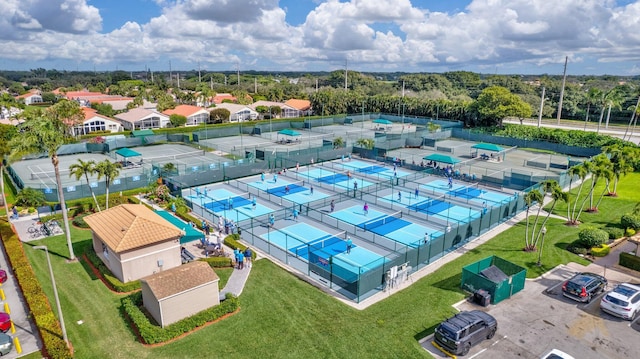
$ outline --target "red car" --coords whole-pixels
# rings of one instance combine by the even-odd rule
[[[9,314],[2,312],[0,312],[0,331],[5,332],[5,333],[11,329],[11,319]]]
[[[7,272],[4,270],[0,269],[0,284],[5,283],[7,281],[8,277]]]

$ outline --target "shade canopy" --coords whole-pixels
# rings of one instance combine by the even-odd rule
[[[154,132],[150,129],[145,129],[143,130],[134,130],[131,132],[131,136],[134,137],[141,137],[154,135]]]
[[[290,129],[284,129],[280,131],[277,133],[281,135],[292,136],[298,136],[302,135],[298,132],[294,130]]]
[[[131,149],[127,148],[121,148],[116,151],[116,154],[125,158],[135,157],[137,156],[141,156],[141,154]]]
[[[372,123],[388,125],[392,125],[394,123],[390,121],[385,119],[376,119],[372,121],[374,122]]]
[[[187,223],[176,217],[170,213],[166,211],[162,210],[154,210],[157,214],[177,228],[185,232],[185,233],[180,239],[180,243],[182,244],[197,240],[203,239],[205,237],[203,233],[197,230]]]
[[[451,156],[434,153],[423,158],[425,160],[431,161],[440,162],[448,164],[455,164],[461,162],[460,160]]]
[[[497,152],[500,152],[504,150],[502,147],[494,144],[488,143],[478,143],[480,144],[473,145],[472,148],[482,150]]]

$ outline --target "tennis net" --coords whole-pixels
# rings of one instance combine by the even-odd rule
[[[334,235],[328,235],[321,237],[303,245],[301,245],[293,249],[297,256],[308,257],[310,251],[320,251],[326,248],[333,246],[337,243],[342,242],[342,238],[346,237],[346,231],[344,231]]]
[[[241,206],[246,205],[251,203],[250,196],[250,192],[245,193],[232,195],[225,199],[219,199],[213,198],[207,195],[205,197],[212,201],[205,204],[205,208],[212,210],[216,212],[224,210],[229,210]],[[202,192],[201,195],[205,195]]]
[[[194,151],[169,155],[158,156],[152,157],[143,157],[144,161],[155,162],[166,161],[194,157],[198,157],[205,156],[206,152],[205,150],[198,150]]]
[[[267,189],[267,193],[276,195],[280,196],[302,192],[308,189],[303,186],[308,182],[303,180],[303,181],[294,182],[275,187]],[[288,191],[286,190],[288,186]]]
[[[360,225],[364,230],[370,230],[370,229],[385,225],[392,222],[402,218],[402,211],[398,211],[390,215],[387,215],[381,218],[377,218],[366,222]]]

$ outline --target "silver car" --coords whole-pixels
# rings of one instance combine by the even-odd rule
[[[606,294],[602,299],[599,307],[604,311],[612,315],[628,320],[633,320],[640,311],[640,286],[627,283],[623,283],[618,285],[611,291]]]

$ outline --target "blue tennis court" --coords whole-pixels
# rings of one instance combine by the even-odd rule
[[[481,212],[472,208],[455,205],[448,202],[436,199],[431,199],[412,205],[406,207],[411,210],[424,213],[429,215],[446,221],[455,220],[460,222],[467,223],[476,218],[480,217]]]
[[[387,237],[396,241],[412,247],[417,247],[425,243],[425,235],[435,239],[445,233],[444,232],[433,228],[413,223],[410,224],[387,234]]]
[[[438,179],[423,185],[422,186],[429,191],[434,193],[456,197],[464,199],[477,205],[482,205],[482,203],[486,201],[498,204],[509,202],[513,196],[506,194],[488,190],[481,189],[474,185],[469,186],[467,183],[454,183],[450,189],[447,181]]]
[[[352,170],[360,173],[378,175],[378,177],[383,176],[381,177],[391,178],[396,176],[399,177],[403,177],[409,175],[410,173],[396,168],[395,173],[392,167],[388,167],[376,165],[372,165],[371,163],[355,160],[347,162],[339,162],[343,169],[348,170]]]
[[[372,185],[373,183],[362,179],[358,179],[350,178],[344,173],[338,173],[324,169],[320,168],[316,168],[306,171],[300,171],[299,174],[322,183],[334,185],[342,188],[349,189],[353,189],[353,182],[356,181],[359,189],[367,187]]]
[[[353,206],[348,208],[334,212],[330,213],[329,215],[342,221],[348,223],[358,226],[362,225],[361,224],[374,219],[379,219],[387,216],[385,213],[373,210],[370,207],[367,215],[364,212],[363,206]]]
[[[331,259],[333,265],[331,267],[334,275],[348,282],[354,282],[359,279],[359,274],[361,274],[378,267],[384,265],[387,259],[362,247],[356,247],[351,249],[349,255],[345,252],[335,255]],[[329,262],[329,258],[323,258],[319,263]]]

